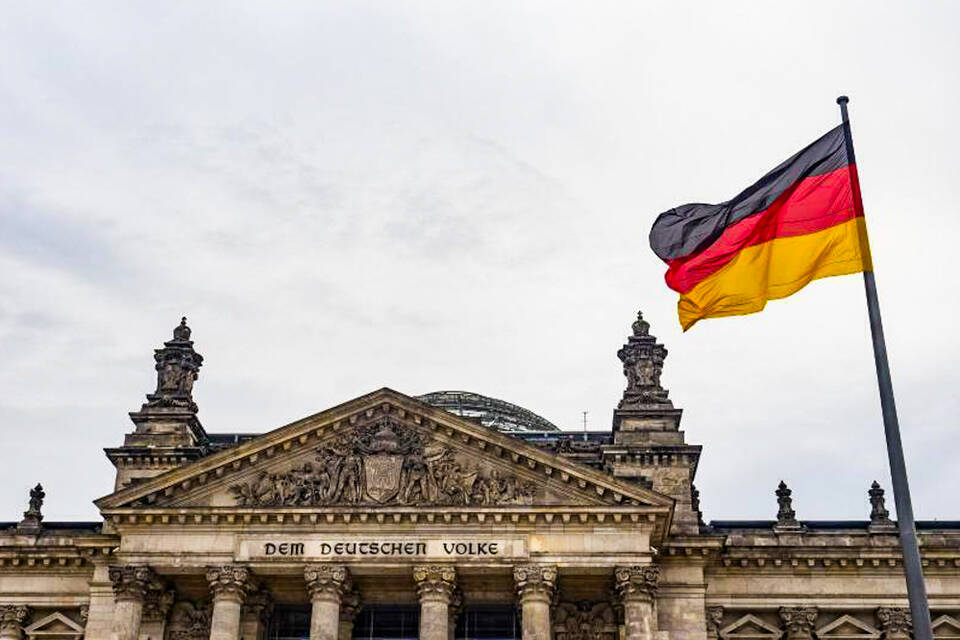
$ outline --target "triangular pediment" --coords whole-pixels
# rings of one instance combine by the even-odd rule
[[[848,614],[845,614],[816,630],[817,637],[823,640],[855,640],[859,639],[866,640],[877,640],[882,636],[881,631],[862,621]]]
[[[778,639],[783,635],[783,631],[767,623],[753,614],[746,614],[720,631],[720,637],[726,640],[771,640]]]
[[[79,638],[84,634],[84,628],[75,622],[59,612],[54,612],[35,622],[24,629],[25,635],[29,638],[48,638],[52,639]]]
[[[631,517],[666,525],[674,502],[668,497],[615,478],[391,390],[384,389],[275,430],[227,450],[221,451],[95,501],[105,515],[127,513],[131,510],[185,512],[202,508],[222,513],[256,510],[261,516],[264,511],[317,512],[435,507],[465,510],[524,510],[571,505],[586,509],[631,512]]]
[[[953,617],[948,615],[941,615],[932,621],[932,627],[935,639],[960,639],[960,621]]]

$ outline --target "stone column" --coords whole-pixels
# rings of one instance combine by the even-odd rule
[[[274,604],[270,594],[265,588],[246,596],[241,614],[241,636],[243,640],[265,640],[268,622],[272,614]]]
[[[881,629],[884,633],[883,638],[893,640],[907,640],[912,637],[912,616],[909,609],[905,608],[895,608],[881,607],[876,610],[876,616]]]
[[[141,634],[151,638],[164,638],[167,619],[168,614],[176,598],[176,594],[174,590],[148,589],[145,596],[141,620]]]
[[[339,631],[339,640],[351,640],[356,616],[361,608],[361,602],[359,590],[355,586],[350,592],[345,594],[341,600]]]
[[[213,608],[211,622],[210,640],[240,640],[241,616],[242,607],[247,595],[253,590],[253,583],[250,571],[245,567],[237,565],[226,565],[217,567],[209,567],[206,573],[206,578],[209,584],[213,602]]]
[[[21,640],[22,636],[22,628],[28,617],[30,612],[29,607],[22,605],[5,605],[0,607],[0,640]]]
[[[626,640],[656,640],[658,628],[654,606],[660,571],[657,565],[637,565],[628,567],[618,567],[615,571],[616,588],[622,602],[626,632]]]
[[[456,586],[456,572],[454,567],[450,565],[425,565],[414,567],[413,576],[416,585],[421,607],[420,614],[420,627],[419,640],[449,640],[450,633],[449,629],[450,625],[449,605]]]
[[[784,636],[784,640],[811,640],[816,621],[818,615],[818,611],[816,607],[781,607],[778,611],[786,632]]]
[[[117,640],[136,640],[139,636],[144,604],[148,590],[159,587],[159,581],[153,571],[147,566],[129,565],[110,567],[109,577],[113,587],[115,603],[113,631]]]
[[[338,640],[340,632],[340,613],[342,597],[351,590],[352,584],[348,568],[338,565],[317,564],[305,567],[304,576],[311,599],[312,606],[310,630],[310,640]]]
[[[523,565],[514,568],[514,578],[521,608],[522,626],[522,640],[550,640],[552,635],[550,610],[555,590],[558,573],[556,567],[551,565]]]
[[[455,635],[457,619],[458,616],[463,604],[463,597],[461,589],[459,587],[455,587],[453,591],[448,609],[449,620],[448,631],[448,640],[455,640]]]

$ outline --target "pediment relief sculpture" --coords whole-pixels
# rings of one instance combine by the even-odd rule
[[[537,495],[537,484],[498,469],[486,470],[462,453],[391,418],[385,418],[375,423],[359,428],[317,448],[312,459],[278,472],[260,471],[254,479],[231,485],[229,489],[238,507],[354,505],[445,505],[449,506],[531,504]]]
[[[553,611],[554,621],[554,637],[558,640],[614,640],[617,636],[617,620],[616,613],[610,603],[606,602],[578,601],[580,602],[563,602],[557,605]]]

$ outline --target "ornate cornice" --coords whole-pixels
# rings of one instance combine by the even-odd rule
[[[15,637],[20,637],[21,633],[21,628],[26,621],[30,613],[30,607],[23,605],[2,605],[0,608],[0,630],[6,634],[16,634]]]
[[[240,602],[244,601],[246,597],[255,587],[251,572],[248,568],[240,565],[224,565],[207,568],[206,576],[213,599],[233,599]]]
[[[109,567],[109,578],[112,584],[116,601],[128,601],[145,602],[148,591],[159,589],[160,582],[156,575],[151,568],[145,565],[124,565]]]
[[[815,607],[781,607],[778,612],[786,631],[785,640],[811,640],[819,610]]]
[[[655,596],[658,586],[660,574],[660,568],[656,565],[635,565],[615,568],[615,579],[617,592],[621,600],[626,601],[637,599],[651,599]]]
[[[327,599],[341,602],[342,597],[352,589],[352,583],[349,571],[344,565],[317,564],[306,566],[303,570],[308,592],[313,600],[322,600]]]
[[[552,602],[555,593],[558,571],[555,565],[547,565],[529,564],[514,567],[514,578],[518,595],[521,601],[527,598],[542,598]]]
[[[418,595],[421,601],[433,599],[440,599],[450,604],[456,588],[456,571],[454,565],[422,565],[413,567],[413,578],[416,585]]]

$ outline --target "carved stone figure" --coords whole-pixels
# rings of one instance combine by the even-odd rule
[[[457,455],[453,450],[432,439],[424,440],[420,433],[389,417],[371,425],[360,427],[317,450],[314,462],[302,463],[283,472],[271,473],[262,470],[254,480],[232,485],[229,489],[239,506],[312,506],[365,504],[380,505],[397,504],[414,505],[472,505],[531,504],[537,492],[537,484],[497,470],[482,472]]]
[[[197,408],[192,398],[192,387],[198,376],[199,369],[202,365],[203,357],[194,351],[193,343],[190,339],[191,333],[184,317],[173,332],[173,339],[164,343],[164,347],[155,351],[157,378],[156,392],[147,395],[147,402],[140,411],[159,407],[184,409],[195,412]]]
[[[661,387],[660,377],[667,351],[663,345],[658,343],[655,337],[649,335],[649,323],[643,319],[642,312],[638,312],[637,320],[632,324],[633,334],[617,354],[623,365],[623,371],[627,381],[627,386],[617,409],[634,409],[651,406],[672,407],[667,391]]]
[[[24,517],[17,527],[21,531],[39,531],[43,518],[42,511],[42,507],[45,495],[42,485],[39,482],[29,493],[29,499],[28,510],[23,513]]]
[[[720,640],[720,632],[724,615],[724,608],[721,606],[714,606],[706,608],[707,637],[712,640]]]
[[[554,624],[554,640],[615,640],[617,633],[616,614],[610,603],[604,602],[581,601],[574,603],[561,603],[556,606],[553,612]]]
[[[167,640],[206,640],[210,635],[212,607],[210,603],[197,603],[182,601],[174,604],[170,616],[170,621],[167,627],[166,634]]]

